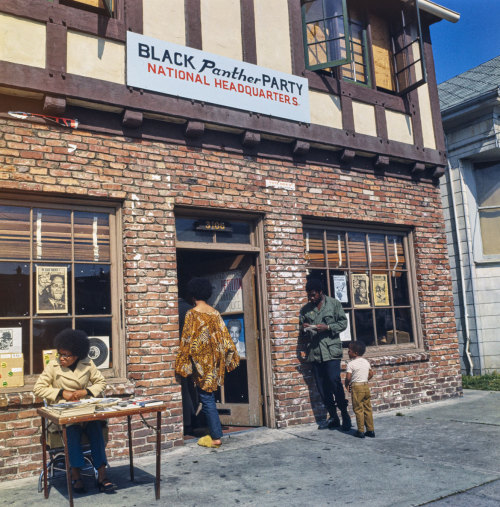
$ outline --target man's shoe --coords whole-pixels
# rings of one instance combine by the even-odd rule
[[[325,420],[318,423],[318,430],[324,430],[329,428],[330,420],[330,419],[326,420]]]
[[[346,411],[342,413],[342,423],[341,427],[342,431],[348,431],[350,430],[352,426],[351,419],[347,411]]]
[[[341,426],[340,420],[337,414],[333,414],[335,415],[329,419],[328,422],[328,427],[329,429],[333,429],[337,428]]]
[[[357,430],[354,434],[355,437],[360,438],[365,438],[365,434],[362,432]]]
[[[366,437],[375,438],[375,432],[373,431],[366,431],[365,434]]]

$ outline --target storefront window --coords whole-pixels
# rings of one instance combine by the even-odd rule
[[[362,340],[367,346],[378,347],[390,345],[406,345],[415,343],[414,314],[410,287],[407,255],[408,243],[407,235],[403,233],[391,234],[360,229],[339,229],[311,226],[305,226],[304,231],[304,238],[308,268],[308,278],[316,278],[321,280],[327,294],[338,299],[342,304],[349,321],[349,328],[340,336],[345,345],[349,340]]]
[[[54,336],[61,330],[69,327],[86,331],[92,337],[97,337],[99,342],[103,342],[107,358],[99,367],[112,367],[113,292],[111,283],[113,267],[111,260],[111,224],[114,220],[114,211],[96,211],[60,206],[44,207],[14,206],[0,205],[0,319],[0,335],[6,335],[12,338],[1,352],[24,353],[24,375],[39,374],[43,368],[43,350],[52,349]]]

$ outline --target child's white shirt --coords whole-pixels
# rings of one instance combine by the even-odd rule
[[[352,374],[351,383],[368,382],[369,372],[371,368],[370,364],[367,360],[362,357],[358,357],[348,362],[347,367],[347,372]]]

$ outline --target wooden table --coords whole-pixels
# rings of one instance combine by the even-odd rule
[[[69,416],[59,416],[51,412],[49,408],[38,408],[37,411],[41,418],[42,430],[43,466],[44,474],[44,497],[48,499],[47,472],[47,462],[46,419],[61,426],[65,457],[67,487],[70,506],[73,507],[73,493],[71,481],[66,428],[68,425],[98,420],[105,420],[120,417],[127,417],[128,427],[129,454],[130,464],[130,480],[134,481],[133,455],[131,425],[131,419],[133,415],[153,413],[156,412],[157,423],[155,428],[150,426],[156,433],[156,465],[155,496],[157,501],[160,497],[160,466],[161,444],[161,412],[166,409],[166,404],[141,407],[140,406],[128,408],[122,410],[104,411],[100,411],[85,415]]]

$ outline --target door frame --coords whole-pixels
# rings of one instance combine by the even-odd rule
[[[266,288],[266,270],[264,248],[263,216],[261,215],[206,208],[175,207],[174,212],[175,217],[190,218],[207,217],[228,220],[242,220],[248,222],[252,227],[250,243],[219,243],[184,241],[178,241],[174,235],[176,250],[223,251],[244,254],[254,254],[255,260],[255,296],[256,300],[255,309],[257,316],[257,336],[260,365],[260,377],[262,402],[263,422],[266,427],[274,428],[276,423],[274,404],[274,394],[272,382],[272,370],[268,308],[268,296]]]

